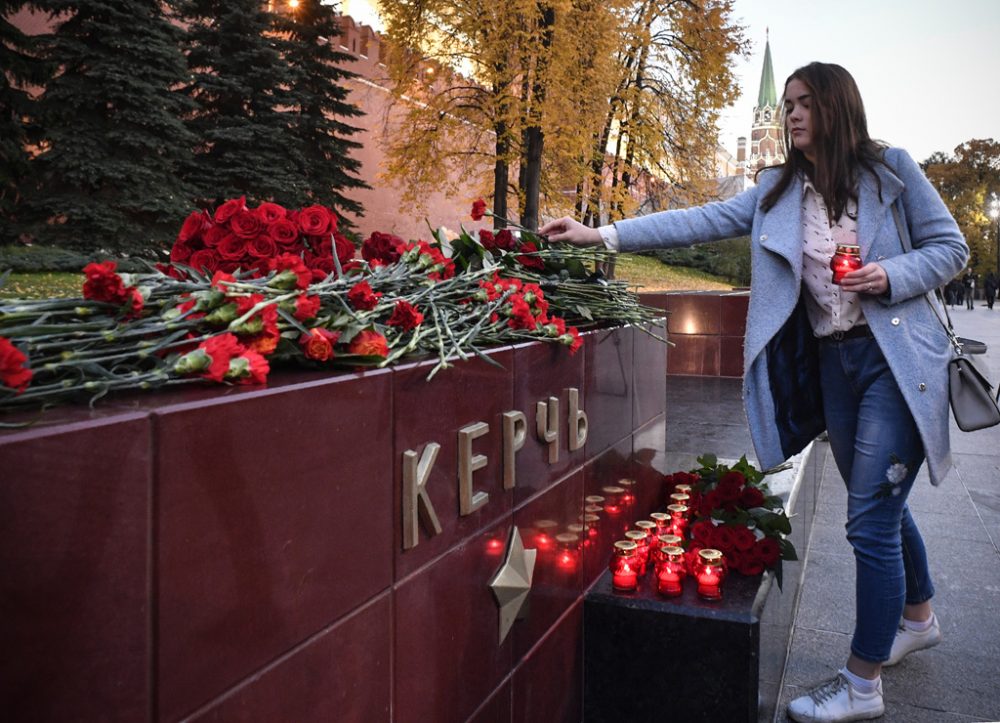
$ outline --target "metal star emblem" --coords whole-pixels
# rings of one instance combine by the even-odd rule
[[[500,610],[499,635],[499,643],[502,644],[509,632],[530,591],[537,550],[524,548],[518,528],[514,525],[504,562],[490,584]]]

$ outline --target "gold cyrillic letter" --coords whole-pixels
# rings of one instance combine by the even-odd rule
[[[417,452],[409,450],[403,453],[403,480],[402,501],[403,549],[411,549],[419,543],[418,514],[431,536],[441,533],[442,529],[434,508],[426,492],[426,484],[440,447],[438,443],[430,442],[425,447],[418,460]]]
[[[526,438],[526,417],[521,411],[509,411],[502,414],[503,448],[503,484],[505,491],[514,488],[516,481],[516,473],[515,466],[516,454],[524,445]]]
[[[458,435],[460,516],[467,516],[478,509],[488,502],[489,496],[484,492],[473,492],[473,472],[487,466],[488,458],[484,455],[474,455],[472,451],[472,444],[473,440],[486,434],[489,430],[489,424],[482,422],[478,422],[460,429]]]
[[[568,388],[568,445],[571,452],[582,448],[586,441],[588,434],[588,419],[586,413],[579,408],[579,390],[575,388]]]
[[[558,461],[559,452],[558,447],[559,401],[557,397],[549,397],[548,401],[537,401],[536,406],[536,431],[539,439],[548,444],[548,462],[552,464]]]

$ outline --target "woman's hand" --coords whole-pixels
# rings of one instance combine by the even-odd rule
[[[861,294],[865,294],[877,296],[885,293],[890,289],[887,274],[880,264],[871,262],[859,269],[845,274],[842,278],[840,286],[845,291]]]
[[[539,229],[538,233],[545,236],[551,241],[561,241],[583,246],[602,245],[603,241],[601,236],[597,229],[586,226],[570,217],[564,217],[549,222]]]

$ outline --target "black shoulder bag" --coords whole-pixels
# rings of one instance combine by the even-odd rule
[[[947,320],[946,325],[929,293],[925,297],[936,317],[945,329],[954,353],[948,364],[950,406],[958,427],[965,432],[975,431],[1000,424],[1000,389],[994,396],[993,387],[982,370],[969,355],[986,353],[987,345],[983,342],[956,336],[947,308],[938,288],[936,293]],[[905,253],[913,250],[908,229],[902,221],[897,205],[892,203],[892,212]]]

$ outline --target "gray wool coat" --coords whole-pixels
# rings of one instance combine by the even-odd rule
[[[767,213],[759,205],[780,175],[776,169],[761,173],[755,186],[730,199],[693,208],[666,211],[615,223],[621,252],[676,247],[747,235],[751,236],[752,278],[744,350],[744,404],[758,462],[766,469],[797,453],[825,428],[815,360],[816,346],[802,306],[802,182],[793,182]],[[954,277],[967,264],[968,246],[943,201],[912,158],[903,149],[889,148],[885,153],[886,166],[875,166],[881,185],[881,198],[873,174],[864,173],[859,182],[857,235],[864,263],[878,261],[887,273],[891,291],[880,297],[861,295],[862,311],[914,417],[924,445],[931,482],[939,485],[951,468],[947,363],[952,354],[946,333],[925,295]],[[891,210],[895,202],[909,231],[914,251],[905,254]]]

